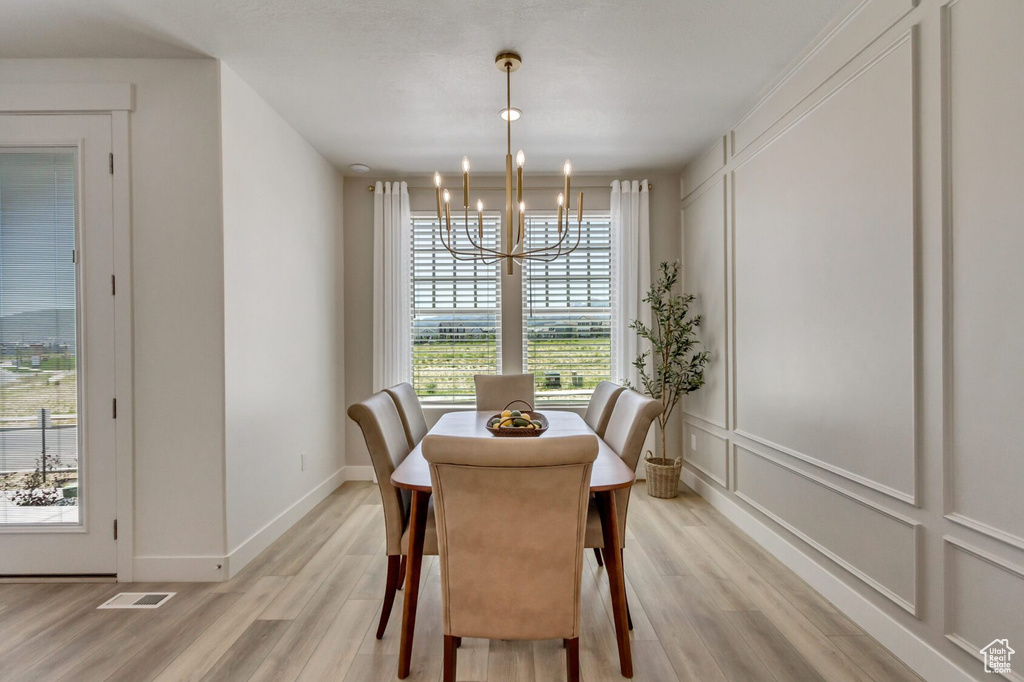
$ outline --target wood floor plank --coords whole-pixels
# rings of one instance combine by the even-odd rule
[[[727,544],[750,565],[763,574],[770,574],[773,583],[782,590],[787,599],[826,635],[860,635],[865,634],[857,625],[766,550],[760,546],[702,498],[694,495],[687,504],[704,520],[706,525],[719,531],[716,537]]]
[[[167,590],[176,592],[175,596],[158,609],[146,610],[144,617],[122,632],[116,640],[106,641],[97,646],[86,655],[79,658],[76,665],[62,679],[72,680],[95,679],[105,679],[140,651],[152,643],[174,635],[173,629],[201,607],[203,600],[208,598],[211,593],[211,585],[198,583],[177,583],[167,585]]]
[[[821,676],[763,614],[758,611],[739,611],[726,614],[742,637],[745,643],[760,658],[777,682],[825,682]]]
[[[57,618],[38,613],[36,617],[40,622],[51,622],[49,626],[26,639],[21,640],[17,646],[0,656],[0,680],[20,679],[25,673],[58,650],[68,642],[88,632],[91,628],[106,619],[103,611],[97,611],[96,607],[120,590],[117,585],[84,585],[78,585],[69,603],[56,610]],[[13,632],[11,639],[17,641],[19,633]]]
[[[849,657],[877,682],[922,682],[922,679],[902,662],[870,636],[835,636],[831,638]]]
[[[699,634],[728,680],[735,682],[746,680],[769,679],[770,674],[761,661],[744,643],[743,638],[728,619],[725,612],[718,609],[696,578],[685,576],[670,576],[663,579],[678,604]]]
[[[678,682],[679,678],[660,641],[633,641],[634,678],[632,682]]]
[[[396,654],[380,653],[360,654],[355,656],[343,682],[393,682],[397,677],[398,658]]]
[[[826,636],[819,630],[776,590],[774,586],[724,544],[716,542],[714,536],[708,533],[706,528],[690,527],[686,530],[700,539],[699,545],[711,557],[736,575],[738,584],[743,588],[759,610],[765,615],[822,676],[831,681],[854,680],[864,682],[870,678]]]
[[[500,680],[508,682],[536,682],[536,674],[534,660],[534,650],[533,643],[529,641],[510,641],[496,640],[490,645],[487,661],[487,675],[486,680]]]
[[[261,616],[264,620],[293,620],[301,611],[342,559],[364,523],[372,513],[371,508],[367,506],[357,506],[335,532],[294,576],[290,583],[280,593]]]
[[[297,679],[310,658],[341,609],[353,587],[358,581],[369,562],[369,556],[342,556],[334,568],[294,619],[284,635],[252,676],[253,681],[279,682]]]
[[[139,627],[146,617],[155,614],[159,609],[154,610],[96,610],[92,613],[84,615],[77,624],[81,626],[79,634],[67,640],[53,651],[40,656],[36,663],[27,672],[24,678],[35,680],[56,680],[66,675],[95,650],[111,642],[119,641],[125,638],[125,633]],[[139,591],[173,591],[168,584],[144,585]]]
[[[174,627],[160,631],[118,668],[107,679],[111,682],[148,682],[153,679],[204,633],[213,623],[218,621],[243,595],[239,593],[211,593],[205,596],[194,610],[174,623]]]
[[[241,682],[248,679],[291,623],[287,621],[256,620],[240,635],[203,678],[203,682]]]
[[[463,638],[461,646],[458,651],[457,659],[456,682],[476,682],[488,679],[488,672],[490,649],[490,640],[474,638]]]
[[[118,587],[107,584],[75,584],[69,585],[35,607],[27,610],[0,632],[0,679],[4,679],[5,671],[15,664],[13,659],[20,658],[18,651],[26,651],[26,643],[43,635],[38,641],[42,647],[54,639],[60,640],[50,646],[57,646],[75,633],[66,631],[64,626],[73,627],[73,623],[84,614],[90,613],[100,604],[118,591]]]
[[[688,531],[706,529],[704,525],[684,525],[678,522],[673,512],[677,505],[659,503],[663,500],[644,500],[648,504],[638,505],[645,513],[651,513],[653,522],[665,527],[673,540],[673,548],[682,555],[684,561],[690,568],[690,572],[701,584],[721,610],[752,610],[754,606],[743,590],[738,587],[729,572],[714,561],[696,545]]]
[[[348,599],[342,606],[303,668],[298,678],[302,682],[318,682],[329,679],[343,679],[354,660],[363,637],[369,628],[374,626],[373,617],[379,605],[379,600],[358,600]]]
[[[371,513],[363,527],[347,550],[347,554],[366,555],[376,555],[385,537],[383,507],[379,505],[364,505],[370,508]]]
[[[636,593],[659,636],[664,650],[680,680],[698,680],[710,682],[725,682],[726,678],[712,655],[684,613],[672,598],[663,578],[648,557],[643,546],[639,545],[630,550],[630,561],[627,565]]]
[[[177,682],[199,680],[215,665],[220,658],[292,579],[290,576],[265,576],[256,581],[251,590],[242,595],[222,616],[213,623],[155,678],[161,682]]]

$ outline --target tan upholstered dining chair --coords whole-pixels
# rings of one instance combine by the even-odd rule
[[[397,406],[410,448],[415,447],[427,433],[428,430],[420,402],[412,385],[408,383],[402,383],[384,390],[391,396]]]
[[[638,464],[645,439],[652,423],[663,410],[660,402],[631,390],[625,389],[619,394],[611,414],[603,439],[634,472]],[[601,553],[609,551],[605,546],[600,516],[595,502],[591,501],[588,516],[586,538],[586,547],[594,548],[598,564],[603,565]],[[626,534],[626,520],[630,495],[632,487],[615,490],[620,544],[624,546]],[[623,551],[621,545],[618,550]]]
[[[497,412],[505,408],[507,404],[514,400],[523,400],[534,406],[534,374],[512,374],[508,375],[474,375],[477,410]]]
[[[591,469],[599,448],[596,437],[588,435],[530,439],[481,439],[427,435],[422,444],[423,455],[430,464],[440,550],[444,644],[444,682],[455,681],[456,651],[463,637],[523,640],[562,638],[566,647],[568,680],[578,681],[582,554],[588,504]]]
[[[599,437],[604,437],[615,403],[625,388],[609,381],[601,381],[596,387],[589,402],[584,418],[585,422],[591,427]]]
[[[383,504],[388,564],[384,599],[376,637],[381,640],[386,629],[396,593],[404,578],[408,540],[408,524],[410,493],[396,488],[391,484],[391,476],[395,469],[408,455],[411,449],[396,403],[388,393],[382,391],[359,403],[351,405],[347,414],[360,426],[372,462]],[[423,554],[437,555],[437,539],[432,505],[428,510]]]

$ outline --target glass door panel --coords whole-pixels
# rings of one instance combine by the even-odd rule
[[[78,330],[76,264],[76,149],[39,148],[35,149],[0,149],[0,525],[51,524],[80,524],[77,346]]]

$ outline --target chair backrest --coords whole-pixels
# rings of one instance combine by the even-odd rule
[[[428,435],[423,441],[423,454],[430,464],[434,497],[441,571],[444,630],[445,635],[501,639],[578,638],[580,626],[580,587],[591,469],[599,450],[595,435],[517,439],[483,439]]]
[[[398,409],[410,448],[412,448],[421,441],[428,431],[421,404],[412,385],[408,383],[402,383],[385,390],[394,401]]]
[[[620,393],[626,389],[609,381],[601,381],[595,389],[588,404],[584,419],[589,426],[596,432],[599,437],[604,437],[615,403]]]
[[[476,404],[477,410],[497,412],[505,408],[508,403],[514,400],[523,400],[534,406],[534,374],[512,374],[510,375],[475,375]]]
[[[410,492],[395,488],[391,482],[391,475],[411,451],[396,404],[390,395],[382,391],[375,394],[366,400],[352,405],[348,409],[348,415],[360,426],[372,463],[382,498],[386,531],[386,554],[391,555],[401,554],[401,540],[408,509]]]
[[[623,460],[631,469],[636,470],[644,443],[652,423],[662,412],[661,402],[640,394],[634,391],[626,389],[619,394],[614,407],[603,439]],[[616,508],[619,521],[620,541],[624,542],[629,498],[632,487],[616,490]]]

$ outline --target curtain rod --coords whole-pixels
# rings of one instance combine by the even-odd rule
[[[572,189],[589,190],[611,190],[611,183],[608,184],[599,186],[583,186],[573,185]],[[503,187],[481,187],[474,185],[470,188],[475,191],[499,191],[503,192],[507,189]],[[550,190],[557,191],[558,187],[524,187],[522,191],[539,191]],[[421,190],[428,189],[432,191],[436,189],[434,185],[426,186],[417,186],[409,185],[406,189],[413,190]],[[367,187],[369,192],[375,192],[375,185],[372,184]],[[648,182],[648,190],[653,190],[653,184]]]

